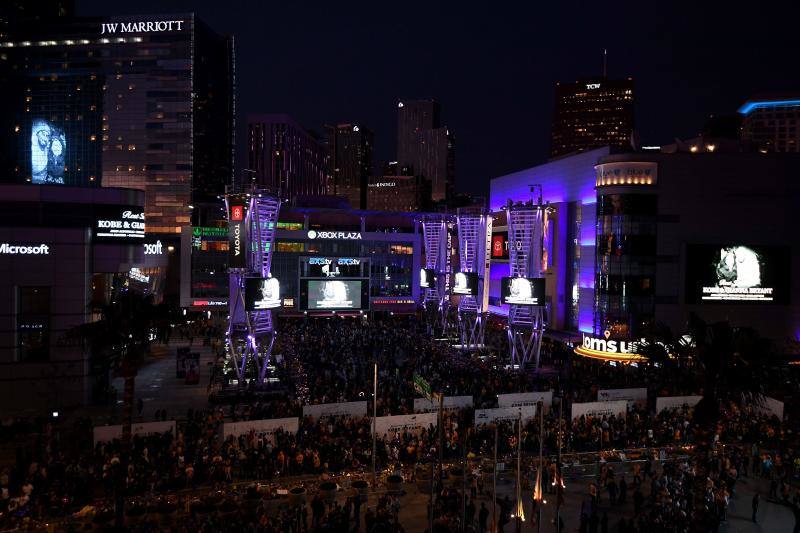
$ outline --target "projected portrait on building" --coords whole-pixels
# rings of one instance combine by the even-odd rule
[[[31,146],[30,159],[32,184],[64,184],[65,162],[67,144],[64,130],[46,120],[38,119],[33,121],[31,132]]]

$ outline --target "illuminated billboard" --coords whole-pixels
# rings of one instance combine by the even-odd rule
[[[59,72],[58,76],[36,76],[17,78],[4,85],[4,102],[8,105],[0,121],[12,121],[14,135],[4,138],[4,152],[10,155],[16,151],[14,159],[9,159],[17,181],[37,185],[80,186],[99,186],[102,178],[103,112],[103,80],[101,76],[83,75]]]
[[[65,161],[67,145],[64,129],[44,119],[37,119],[33,121],[31,132],[31,144],[30,159],[32,183],[37,184],[65,184],[64,178],[66,167]]]
[[[335,279],[301,279],[300,296],[300,306],[302,310],[363,310],[369,308],[369,285],[368,280],[362,279]]]
[[[228,233],[228,268],[245,268],[247,264],[246,251],[247,253],[247,236],[246,232],[247,214],[247,198],[243,196],[232,196],[229,200]]]
[[[437,276],[436,275],[436,271],[433,269],[429,269],[422,268],[420,271],[420,288],[430,288],[435,286]]]
[[[262,278],[245,278],[245,309],[248,311],[256,311],[277,308],[281,306],[279,281],[275,278]]]
[[[741,303],[764,304],[789,304],[790,257],[789,249],[785,247],[756,246],[739,244],[728,244],[724,245],[688,245],[686,256],[686,303]]]
[[[93,237],[98,242],[143,242],[145,235],[145,218],[144,209],[139,206],[96,206],[93,230]]]
[[[508,238],[508,232],[498,232],[493,234],[492,233],[491,256],[492,259],[509,259]]]
[[[501,302],[505,304],[535,306],[540,306],[545,305],[545,278],[502,277],[501,282]]]
[[[454,285],[452,290],[453,294],[477,296],[478,291],[478,277],[477,273],[459,272],[454,275]]]

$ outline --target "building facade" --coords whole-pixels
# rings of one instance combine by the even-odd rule
[[[453,196],[455,177],[455,137],[448,127],[441,122],[441,108],[438,101],[431,99],[423,100],[403,100],[398,102],[398,132],[397,163],[398,168],[405,168],[409,174],[417,175],[429,181],[431,189],[431,198],[434,202],[450,200]]]
[[[348,124],[325,125],[328,154],[328,161],[331,177],[332,188],[328,193],[347,198],[352,208],[357,209],[367,209],[367,183],[372,172],[373,162],[374,135],[372,130],[360,125]]]
[[[371,211],[390,211],[409,212],[420,211],[424,205],[423,200],[429,196],[429,182],[417,176],[392,176],[378,176],[370,178],[367,188],[367,209]]]
[[[279,280],[281,288],[282,313],[330,313],[333,309],[316,308],[309,302],[308,287],[324,280],[341,281],[359,295],[353,299],[353,307],[335,311],[357,313],[364,311],[414,312],[419,295],[419,272],[422,254],[421,233],[416,214],[327,208],[303,208],[284,205],[280,210],[275,247],[272,258],[272,276]],[[196,228],[185,231],[182,242],[182,277],[181,306],[196,311],[228,311],[228,241],[227,228]]]
[[[632,79],[612,80],[601,78],[581,80],[573,83],[557,83],[555,90],[555,101],[551,135],[550,157],[557,157],[577,151],[583,151],[604,146],[629,148],[634,130],[634,83]]]
[[[739,144],[715,143],[707,139],[686,142],[686,151],[670,146],[657,153],[613,153],[606,148],[578,154],[492,180],[490,204],[498,219],[493,242],[492,297],[497,305],[499,293],[493,282],[503,269],[502,205],[531,199],[528,183],[540,183],[553,212],[544,236],[545,255],[550,258],[546,272],[550,328],[599,336],[608,332],[613,338],[637,340],[654,324],[664,323],[677,332],[683,331],[690,312],[708,321],[729,320],[735,326],[754,327],[765,336],[782,342],[800,335],[800,289],[788,273],[800,262],[800,246],[785,237],[800,228],[790,213],[800,191],[794,177],[800,169],[800,158],[792,154],[764,154]]]
[[[0,363],[3,385],[0,389],[0,410],[5,413],[41,412],[46,409],[55,410],[86,404],[96,390],[108,384],[108,376],[95,373],[96,362],[80,342],[71,341],[70,333],[74,328],[94,320],[94,310],[110,300],[116,290],[137,290],[145,293],[154,289],[158,278],[158,261],[149,261],[150,256],[162,256],[168,250],[146,239],[144,227],[144,195],[142,191],[108,188],[65,188],[54,185],[25,185],[0,185],[0,342]]]
[[[306,130],[289,116],[284,114],[248,115],[247,122],[248,170],[255,172],[251,177],[258,185],[279,191],[282,199],[290,201],[299,196],[312,196],[328,194],[331,189],[331,177],[328,162],[328,152],[321,139]]]
[[[741,135],[743,140],[753,143],[758,149],[768,152],[784,152],[795,153],[800,152],[800,94],[792,97],[757,99],[749,100],[739,108],[739,112],[743,117],[741,129]]]
[[[62,18],[16,23],[0,46],[0,83],[9,97],[4,99],[3,124],[16,134],[4,141],[2,165],[8,181],[37,183],[133,188],[144,191],[149,233],[179,236],[182,227],[191,225],[192,205],[222,192],[233,175],[234,115],[234,59],[232,39],[217,35],[191,14],[101,18]]]

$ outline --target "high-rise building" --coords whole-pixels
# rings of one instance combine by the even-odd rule
[[[75,13],[75,0],[44,0],[33,2],[22,0],[6,0],[0,4],[0,40],[5,40],[8,36],[8,32],[10,27],[22,21],[32,20],[39,20],[63,17],[72,17]]]
[[[5,96],[0,103],[0,120],[4,130],[16,133],[0,140],[2,180],[19,182],[132,188],[144,190],[146,224],[148,233],[180,235],[181,228],[191,223],[192,205],[223,192],[233,173],[234,56],[232,39],[216,34],[191,14],[93,18],[66,17],[34,19],[13,24],[0,45],[0,92]]]
[[[331,188],[327,149],[319,138],[299,125],[296,121],[286,114],[263,114],[248,116],[247,120],[248,136],[248,170],[254,171],[254,179],[259,185],[278,189],[283,200],[291,200],[299,196],[326,195]]]
[[[424,205],[424,199],[430,196],[429,182],[417,176],[402,176],[391,175],[387,176],[378,176],[370,178],[367,189],[367,199],[366,208],[370,211],[384,211],[407,212],[419,211]]]
[[[431,98],[421,100],[403,100],[398,102],[398,146],[397,151],[399,168],[408,168],[410,173],[421,177],[430,181],[432,201],[447,200],[452,197],[455,175],[455,138],[447,127],[441,123],[440,115],[441,111],[439,103]]]
[[[373,157],[374,135],[371,130],[359,125],[346,123],[347,124],[325,125],[327,139],[328,157],[332,188],[328,193],[347,198],[352,208],[365,210],[367,201],[367,183],[372,172]]]
[[[550,155],[554,157],[604,146],[629,147],[634,129],[634,83],[632,78],[617,80],[601,78],[581,80],[573,83],[557,83],[555,91],[555,105],[552,125]]]
[[[748,100],[738,111],[743,117],[741,132],[743,140],[753,142],[761,151],[774,152],[800,152],[800,95]]]

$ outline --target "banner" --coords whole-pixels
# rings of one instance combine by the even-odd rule
[[[480,409],[475,411],[475,417],[474,424],[476,427],[482,425],[506,421],[513,422],[519,419],[521,412],[523,424],[536,418],[536,405],[519,405],[521,406],[505,407],[490,409]]]
[[[549,411],[552,404],[553,390],[547,391],[533,392],[502,394],[498,395],[498,406],[502,408],[505,407],[512,407],[522,405],[536,405],[540,400],[543,404],[545,413]]]
[[[678,409],[682,408],[685,405],[689,407],[694,407],[702,398],[702,396],[670,396],[666,397],[656,397],[656,412],[657,414],[665,410]]]
[[[627,400],[631,404],[635,404],[643,409],[647,407],[647,388],[627,388],[625,389],[614,389],[598,390],[597,399],[599,401],[606,401]]]
[[[155,434],[171,432],[176,436],[176,422],[174,421],[165,421],[136,423],[131,425],[131,436],[145,436]],[[123,429],[123,425],[110,425],[108,426],[97,426],[93,428],[93,438],[95,445],[99,442],[109,442],[116,439],[122,439]]]
[[[473,400],[472,396],[446,396],[443,400],[443,410],[456,410],[467,407],[471,407],[473,404]],[[439,402],[435,400],[428,400],[424,398],[414,398],[414,413],[439,411]]]
[[[783,420],[784,404],[785,403],[770,397],[764,396],[762,400],[762,404],[753,408],[758,412],[764,414],[768,414],[776,416],[779,420]]]
[[[588,402],[584,403],[572,403],[572,421],[581,416],[592,417],[598,417],[614,415],[617,416],[626,416],[627,410],[628,400],[619,400],[615,401]]]
[[[350,418],[357,417],[363,417],[367,416],[367,401],[357,401],[353,402],[329,403],[325,404],[307,405],[303,405],[303,416],[316,419],[333,416],[342,416]]]
[[[246,259],[246,254],[248,249],[247,238],[246,216],[247,208],[247,198],[244,196],[231,196],[229,199],[228,228],[228,241],[229,245],[228,262],[229,268],[244,268],[247,266]]]
[[[388,416],[378,417],[374,419],[377,436],[380,438],[393,432],[418,432],[431,426],[438,426],[438,417],[437,413],[420,413],[422,414]]]
[[[227,422],[223,424],[223,435],[226,440],[230,435],[235,437],[249,433],[253,431],[258,434],[265,434],[271,438],[276,431],[281,430],[287,433],[297,433],[299,429],[299,418],[282,418],[280,419],[267,419],[233,422]]]

